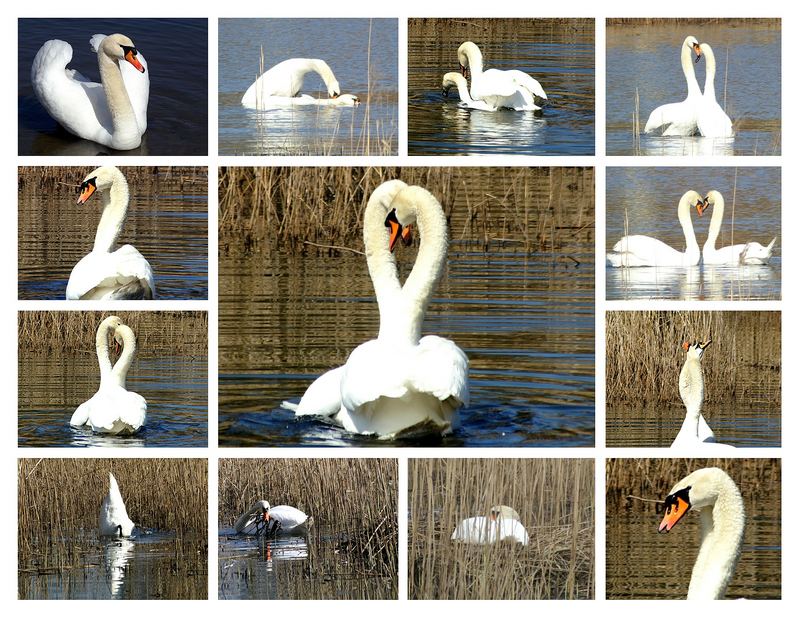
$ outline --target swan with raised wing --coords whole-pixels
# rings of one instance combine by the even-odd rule
[[[459,106],[474,109],[486,111],[495,111],[496,108],[481,100],[473,100],[469,93],[467,81],[465,77],[460,73],[456,72],[448,72],[443,76],[442,83],[442,95],[447,98],[451,89],[456,86],[460,99]]]
[[[764,246],[757,242],[751,242],[724,247],[716,249],[716,242],[722,225],[725,206],[724,198],[719,191],[713,190],[708,192],[701,205],[696,206],[701,217],[708,206],[712,205],[712,215],[707,239],[702,249],[703,263],[711,265],[758,265],[767,264],[771,256],[777,237],[773,238],[769,245]]]
[[[482,100],[494,109],[512,109],[518,111],[537,111],[541,109],[541,102],[548,98],[544,90],[538,81],[523,71],[490,69],[484,71],[482,53],[474,42],[468,41],[461,44],[458,50],[458,58],[462,75],[471,77],[470,92],[471,98],[476,101]]]
[[[134,522],[129,518],[118,484],[113,474],[109,472],[109,492],[104,498],[101,506],[99,520],[99,527],[101,536],[129,537],[132,533],[135,526]]]
[[[704,90],[697,112],[697,127],[699,132],[703,137],[724,138],[733,136],[732,122],[716,100],[714,83],[716,67],[715,57],[711,46],[703,42],[700,46],[706,62],[706,76]]]
[[[242,105],[248,108],[261,110],[289,105],[357,106],[361,100],[353,94],[341,94],[340,86],[328,64],[324,61],[319,59],[294,58],[283,61],[266,71],[248,88],[242,99]],[[320,99],[300,94],[305,76],[309,72],[316,72],[325,83],[330,99]]]
[[[133,245],[125,245],[112,251],[122,230],[127,214],[129,202],[129,189],[125,177],[116,167],[104,166],[94,170],[85,177],[80,188],[81,192],[77,204],[85,204],[95,192],[99,193],[103,210],[98,226],[92,251],[81,259],[73,268],[66,289],[66,300],[128,300],[151,299],[155,297],[155,283],[151,265]]]
[[[693,568],[687,596],[688,600],[710,600],[723,598],[736,567],[741,551],[744,535],[746,517],[742,497],[734,481],[720,468],[704,468],[693,472],[677,483],[672,489],[664,502],[665,511],[658,532],[668,532],[691,510],[698,511],[700,515],[700,548]]]
[[[687,97],[681,102],[662,105],[653,110],[649,116],[643,132],[647,133],[654,133],[661,136],[691,136],[697,134],[697,114],[702,96],[695,72],[692,60],[692,54],[694,54],[694,63],[698,62],[702,54],[701,47],[696,38],[690,35],[686,37],[681,46],[681,65],[687,84]]]
[[[297,508],[286,505],[271,506],[267,500],[259,500],[247,511],[240,516],[234,524],[234,528],[237,533],[255,535],[294,534],[303,534],[307,532],[309,526],[313,523],[313,519]]]
[[[50,116],[69,132],[79,137],[119,150],[130,150],[138,147],[147,128],[147,110],[149,94],[149,75],[146,62],[129,37],[121,34],[104,35],[98,34],[91,37],[90,44],[97,53],[101,83],[91,82],[76,70],[66,68],[72,59],[72,47],[64,41],[50,40],[44,43],[35,56],[31,71],[31,82],[36,96]]]
[[[609,265],[613,267],[644,267],[661,266],[676,267],[697,265],[700,260],[700,249],[695,236],[691,218],[691,208],[702,204],[702,197],[696,191],[690,190],[683,194],[678,204],[678,218],[684,233],[686,245],[686,250],[682,252],[671,247],[662,241],[648,236],[638,235],[628,235],[619,240],[614,246],[611,253],[606,254]]]
[[[488,517],[480,516],[468,518],[461,521],[451,535],[451,540],[472,544],[491,544],[504,541],[512,541],[528,546],[529,538],[527,531],[521,522],[519,515],[513,508],[504,505],[492,506]]]

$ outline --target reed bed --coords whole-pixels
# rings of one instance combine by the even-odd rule
[[[219,460],[219,525],[231,526],[239,515],[247,510],[258,500],[265,499],[272,505],[287,504],[297,507],[314,518],[313,531],[325,528],[341,535],[340,549],[359,559],[373,574],[396,577],[397,569],[398,528],[397,505],[397,460],[373,458],[346,459],[331,458],[319,459],[237,459]]]
[[[159,311],[155,312],[109,311],[100,312],[84,311],[19,311],[18,316],[18,347],[28,355],[62,353],[95,355],[95,337],[98,326],[108,315],[117,315],[134,331],[137,341],[137,355],[145,357],[180,354],[207,355],[208,341],[208,314],[203,311]]]
[[[208,167],[172,166],[118,166],[129,184],[139,193],[157,193],[167,187],[173,190],[177,187],[181,193],[194,193],[198,191],[206,192],[208,187]],[[88,173],[98,166],[27,166],[18,168],[18,189],[20,193],[29,193],[34,196],[48,196],[73,194],[77,195],[79,186]]]
[[[480,46],[482,41],[502,40],[507,41],[546,41],[550,43],[575,41],[578,34],[583,41],[587,35],[593,37],[595,31],[594,18],[547,18],[525,19],[484,18],[474,19],[432,18],[409,18],[408,23],[408,40],[448,40],[473,41]],[[453,52],[455,62],[455,49]]]
[[[706,401],[720,403],[735,400],[749,400],[754,394],[750,389],[758,389],[759,400],[781,405],[781,317],[779,312],[753,311],[748,312],[694,311],[675,312],[659,311],[616,311],[606,313],[606,400],[615,403],[656,403],[679,401],[678,380],[686,355],[681,346],[684,341],[713,340],[702,359]],[[756,373],[760,380],[750,379]]]
[[[707,26],[744,26],[752,28],[759,28],[777,30],[781,29],[781,19],[777,18],[710,18],[694,17],[692,18],[606,18],[606,27],[615,27],[640,28],[648,26],[689,26],[696,28]]]
[[[413,599],[586,599],[594,597],[594,484],[593,461],[588,459],[412,459],[409,468],[410,504],[409,537],[409,596]],[[449,538],[459,522],[468,517],[487,514],[492,505],[506,504],[517,511],[529,534],[529,546],[507,543],[480,546],[454,542]]]
[[[227,252],[233,247],[279,249],[297,252],[313,250],[334,254],[344,248],[361,249],[362,219],[367,202],[374,189],[386,180],[398,178],[409,184],[423,186],[439,199],[449,221],[452,241],[478,243],[486,249],[495,244],[509,244],[529,252],[563,250],[594,243],[594,168],[430,168],[274,167],[264,168],[224,167],[220,169],[219,190],[220,252]]]

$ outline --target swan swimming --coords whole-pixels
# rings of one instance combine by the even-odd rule
[[[96,34],[90,38],[91,47],[97,53],[101,83],[91,82],[76,70],[66,68],[72,59],[72,47],[66,42],[54,39],[44,43],[35,56],[31,70],[31,79],[35,95],[50,116],[69,132],[83,139],[90,140],[118,150],[130,150],[138,147],[147,128],[147,110],[149,94],[149,75],[146,62],[129,37],[121,34],[104,35]]]
[[[104,498],[101,506],[99,520],[100,536],[130,537],[135,526],[134,522],[129,518],[118,484],[112,473],[109,473],[109,492]]]
[[[676,267],[697,265],[700,260],[700,249],[695,236],[691,218],[691,207],[702,205],[703,199],[696,191],[690,190],[683,194],[678,204],[678,218],[684,234],[687,249],[683,252],[678,251],[658,239],[641,235],[631,235],[623,237],[615,244],[611,253],[605,254],[609,265],[613,267],[641,267],[664,266]]]
[[[698,133],[697,121],[698,109],[700,105],[702,96],[696,77],[691,55],[695,54],[694,64],[698,62],[702,54],[701,46],[695,37],[690,35],[686,37],[681,47],[681,65],[687,84],[687,95],[684,101],[662,105],[653,110],[649,116],[643,132],[647,133],[655,133],[661,136],[692,136]]]
[[[518,70],[503,70],[493,69],[483,70],[483,60],[481,51],[475,43],[468,41],[461,44],[458,50],[458,58],[462,74],[465,78],[468,72],[471,78],[470,93],[472,99],[476,101],[482,100],[495,109],[505,108],[520,111],[536,111],[541,110],[541,101],[548,98],[540,83],[525,72]]]
[[[693,568],[687,596],[687,600],[701,600],[722,599],[735,570],[742,547],[746,519],[743,500],[736,484],[724,471],[718,468],[704,468],[693,472],[676,484],[664,501],[664,517],[659,526],[659,532],[668,532],[691,510],[698,511],[700,515],[700,548]]]
[[[489,517],[478,516],[462,520],[451,535],[451,540],[459,541],[471,544],[491,544],[508,540],[528,545],[529,541],[529,536],[516,511],[508,506],[501,505],[491,507]]]
[[[307,532],[309,526],[313,523],[313,519],[297,508],[286,505],[271,506],[267,500],[259,500],[251,508],[240,516],[234,524],[234,528],[237,533],[254,535],[288,533],[298,534]]]
[[[338,82],[329,66],[325,61],[318,59],[294,58],[279,63],[262,74],[246,91],[241,102],[244,107],[261,110],[290,105],[312,105],[342,107],[343,106],[358,106],[361,100],[353,94],[342,94]],[[317,72],[326,84],[329,99],[320,99],[300,94],[305,75],[310,72]]]
[[[702,203],[697,206],[698,213],[702,217],[708,205],[712,205],[712,214],[708,236],[702,250],[703,264],[716,265],[758,265],[767,264],[771,256],[777,237],[773,238],[766,247],[757,242],[728,246],[716,249],[716,243],[722,224],[725,206],[724,199],[719,191],[713,190],[708,192]]]
[[[456,410],[469,402],[468,361],[465,354],[452,341],[434,336],[421,337],[421,327],[427,305],[443,269],[447,248],[447,225],[441,206],[434,196],[420,187],[407,186],[399,181],[390,181],[379,186],[370,198],[364,217],[364,239],[368,266],[379,306],[380,326],[378,337],[359,346],[351,353],[345,365],[324,374],[311,385],[297,405],[284,401],[283,407],[294,410],[297,416],[312,414],[326,416],[349,432],[374,435],[387,439],[412,433],[449,433],[457,423]],[[407,239],[411,223],[418,223],[421,239],[420,248],[412,271],[401,289],[392,252],[399,239]]]
[[[116,167],[104,166],[94,170],[87,175],[81,185],[81,193],[77,203],[85,204],[95,192],[99,193],[103,209],[92,250],[73,267],[66,289],[66,300],[128,300],[153,299],[156,293],[153,272],[149,263],[133,245],[124,245],[112,252],[127,216],[129,200],[128,184],[124,176]]]
[[[697,114],[697,127],[699,132],[703,137],[722,138],[732,137],[734,135],[730,119],[716,100],[714,83],[716,67],[715,57],[711,46],[706,43],[701,43],[700,48],[706,60],[706,75],[704,91],[699,103]]]

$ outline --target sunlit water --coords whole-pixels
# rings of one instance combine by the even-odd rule
[[[77,407],[96,393],[99,383],[99,372],[95,357],[87,355],[57,358],[46,357],[21,350],[19,358],[19,446],[27,447],[102,446],[119,447],[206,447],[208,443],[207,416],[207,363],[204,355],[195,357],[181,356],[137,357],[127,379],[127,389],[143,396],[148,403],[147,421],[144,429],[133,436],[112,436],[94,433],[90,428],[74,428],[69,425],[70,418]]]
[[[607,31],[606,118],[606,149],[608,155],[779,155],[781,151],[781,30],[757,26],[755,21],[752,27],[708,25],[697,26],[647,25],[628,27],[609,27]],[[681,44],[689,34],[712,46],[717,64],[715,83],[716,99],[734,123],[734,138],[716,139],[697,137],[660,137],[641,134],[638,149],[634,138],[633,121],[636,92],[639,97],[639,132],[643,131],[649,115],[659,105],[681,102],[686,97],[687,89],[680,62]],[[702,91],[705,83],[705,59],[693,66]]]
[[[398,589],[396,565],[366,563],[348,546],[346,534],[332,529],[320,530],[319,526],[313,527],[308,536],[281,535],[271,538],[237,535],[233,529],[220,524],[219,549],[219,599],[396,599]]]
[[[85,19],[20,19],[18,44],[19,108],[18,142],[20,155],[62,155],[91,156],[101,154],[149,155],[206,155],[208,147],[208,19],[106,19],[93,16]],[[146,131],[139,148],[122,152],[71,135],[51,118],[36,98],[30,79],[33,60],[40,47],[48,40],[61,39],[72,46],[73,54],[68,69],[76,69],[91,81],[100,82],[97,56],[88,41],[96,33],[108,34],[121,33],[130,37],[147,62],[150,84]]]
[[[702,264],[692,267],[666,267],[606,268],[606,296],[608,300],[652,299],[707,300],[777,300],[781,298],[782,258],[781,211],[781,172],[779,168],[720,168],[716,167],[638,168],[607,168],[606,249],[609,253],[617,241],[625,235],[626,214],[628,234],[641,234],[658,239],[679,251],[685,251],[686,242],[677,217],[678,202],[685,191],[693,189],[703,196],[712,189],[720,191],[726,201],[722,228],[716,244],[717,248],[754,241],[766,245],[777,236],[770,262],[766,265],[723,266]],[[700,218],[693,207],[691,215],[695,235],[701,249],[707,238],[712,211],[710,206]]]
[[[457,51],[464,38],[459,32],[448,29],[431,36],[409,30],[409,73],[408,146],[410,155],[506,154],[549,155],[594,155],[594,27],[575,27],[566,37],[559,28],[550,29],[532,20],[514,20],[514,29],[496,33],[490,40],[475,40],[484,56],[484,69],[519,69],[537,78],[548,96],[548,105],[540,116],[531,112],[470,110],[460,107],[456,89],[451,90],[449,99],[442,96],[442,77],[445,73],[459,70]]]
[[[397,106],[398,47],[396,19],[220,19],[219,26],[219,153],[225,155],[307,155],[397,154],[398,119]],[[241,105],[242,96],[261,72],[259,65],[263,48],[264,71],[288,58],[318,58],[328,62],[344,93],[360,97],[361,105],[357,107],[300,106],[256,112]],[[302,92],[317,98],[329,98],[324,82],[314,72],[306,75]]]
[[[208,576],[206,538],[187,536],[180,538],[169,532],[144,530],[137,528],[131,538],[99,538],[93,534],[62,539],[41,539],[32,553],[21,552],[18,576],[19,599],[207,599]]]
[[[154,272],[157,299],[208,299],[208,193],[207,176],[203,168],[203,173],[197,175],[188,183],[162,173],[154,189],[148,180],[145,187],[129,179],[130,201],[129,211],[116,248],[126,244],[134,245],[150,264]],[[97,197],[82,205],[77,205],[74,194],[42,195],[32,183],[27,183],[19,198],[19,228],[18,232],[19,262],[18,298],[27,300],[64,299],[70,273],[79,260],[91,251],[101,211]],[[74,181],[77,186],[83,179],[76,177]]]

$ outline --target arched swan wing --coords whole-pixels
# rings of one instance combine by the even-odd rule
[[[301,527],[306,523],[308,516],[300,510],[294,507],[286,505],[279,505],[270,508],[269,513],[270,518],[280,521],[281,525],[281,530],[286,531],[290,531],[295,528]]]
[[[324,373],[309,386],[298,404],[284,401],[281,405],[284,409],[294,410],[296,416],[313,415],[330,416],[339,412],[341,405],[341,381],[346,367],[342,366]]]
[[[74,267],[67,285],[66,298],[70,300],[84,299],[88,300],[109,299],[152,299],[156,293],[153,272],[150,265],[137,249],[130,245],[125,245],[112,253],[94,251],[85,256]]]
[[[412,361],[413,372],[410,385],[412,389],[420,392],[433,394],[439,399],[443,401],[451,397],[457,399],[462,405],[469,405],[468,370],[469,362],[464,352],[453,341],[437,336],[426,336],[421,338]]]

